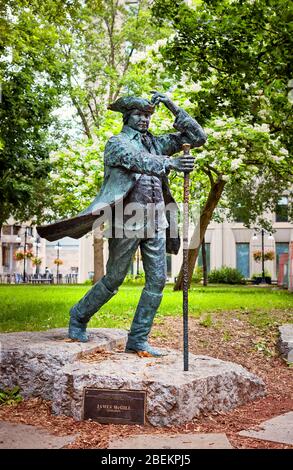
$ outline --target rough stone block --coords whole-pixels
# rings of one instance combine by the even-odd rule
[[[142,390],[147,391],[147,401],[146,418],[153,425],[157,426],[182,424],[201,414],[216,411],[227,411],[265,394],[265,389],[263,381],[239,365],[205,356],[189,355],[189,371],[184,372],[182,353],[170,349],[168,356],[157,358],[141,358],[136,355],[123,353],[116,353],[105,359],[96,363],[92,362],[78,361],[66,365],[56,373],[55,378],[53,396],[53,411],[57,414],[65,414],[81,420],[83,408],[83,392],[85,387],[89,387],[101,389]]]
[[[279,327],[280,337],[279,336],[278,347],[281,354],[288,362],[292,362],[293,364],[293,323],[291,324],[285,324]]]
[[[90,336],[90,341],[86,343],[73,342],[67,338],[67,329],[54,329],[45,331],[27,332],[5,333],[0,334],[0,388],[6,387],[11,388],[16,385],[20,386],[22,396],[26,398],[30,396],[39,396],[45,399],[52,399],[52,394],[55,377],[58,372],[66,365],[73,363],[83,354],[100,350],[110,350],[116,347],[125,345],[127,334],[124,330],[102,328],[98,329],[88,329]]]

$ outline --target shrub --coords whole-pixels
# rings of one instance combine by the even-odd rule
[[[242,273],[236,269],[231,267],[223,266],[223,267],[219,269],[215,269],[210,272],[208,276],[208,281],[211,283],[235,284],[243,284],[244,282],[244,277]]]
[[[4,405],[4,404],[8,405],[12,405],[16,404],[21,401],[22,401],[22,397],[19,392],[20,392],[20,387],[16,386],[12,389],[7,388],[5,389],[0,389],[0,405]]]

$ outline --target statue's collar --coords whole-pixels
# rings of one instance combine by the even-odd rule
[[[141,133],[138,131],[134,129],[127,125],[124,125],[121,132],[125,133],[132,139],[141,139]],[[146,133],[150,135],[150,133],[148,132]]]

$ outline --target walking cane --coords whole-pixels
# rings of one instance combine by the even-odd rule
[[[184,357],[183,355],[184,363],[184,371],[188,371],[188,279],[189,275],[188,270],[188,236],[189,222],[188,218],[189,216],[188,212],[189,206],[189,172],[185,170],[184,175],[184,194],[183,217],[183,337]],[[185,143],[182,147],[183,147],[183,152],[185,156],[189,155],[190,148],[190,144]]]

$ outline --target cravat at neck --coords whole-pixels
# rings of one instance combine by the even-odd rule
[[[141,141],[142,143],[146,148],[149,152],[151,152],[152,146],[152,141],[149,135],[145,133],[143,134],[141,134]]]

